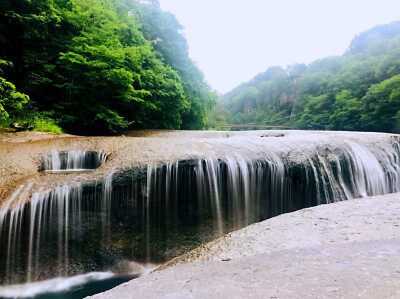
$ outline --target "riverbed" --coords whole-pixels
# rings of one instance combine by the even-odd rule
[[[63,276],[59,285],[68,285],[68,281],[80,281],[84,278],[106,274],[110,286],[132,275],[129,265],[150,265],[167,263],[160,268],[170,272],[169,267],[187,267],[186,262],[203,262],[214,261],[235,264],[237,260],[256,257],[274,252],[286,253],[293,258],[301,248],[313,260],[312,253],[322,247],[345,243],[354,237],[367,236],[372,224],[385,227],[373,214],[360,216],[373,218],[368,225],[356,225],[343,210],[330,211],[328,215],[306,219],[308,208],[343,201],[348,202],[369,196],[400,192],[400,136],[393,134],[347,132],[287,131],[210,132],[202,131],[137,131],[114,137],[87,137],[30,133],[4,134],[0,136],[0,203],[0,236],[1,242],[0,279],[4,288],[20,285],[29,286],[43,284]],[[281,228],[282,219],[296,215],[295,210],[300,210],[298,221],[289,221]],[[352,236],[345,233],[330,237],[331,231],[346,231],[339,226],[345,223]],[[269,223],[280,222],[264,229],[262,224],[250,225],[268,219]],[[357,242],[376,242],[376,237],[353,240]],[[323,236],[308,233],[323,226]],[[90,281],[85,285],[89,289],[98,282]],[[146,270],[134,275],[143,275]],[[337,250],[348,250],[339,246]]]

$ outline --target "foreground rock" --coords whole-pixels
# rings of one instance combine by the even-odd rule
[[[202,298],[207,297],[240,298],[244,297],[269,298],[321,298],[325,297],[344,298],[362,297],[367,298],[400,298],[400,193],[354,200],[315,207],[276,217],[232,233],[194,250],[168,263],[158,271],[124,284],[110,291],[94,296],[94,298]]]

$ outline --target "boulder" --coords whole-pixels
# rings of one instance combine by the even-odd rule
[[[26,123],[23,124],[15,122],[11,124],[10,127],[16,129],[16,131],[20,131],[33,130],[34,128],[34,126],[32,124]]]

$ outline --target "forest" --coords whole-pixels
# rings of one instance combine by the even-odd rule
[[[210,127],[218,127],[224,124],[247,124],[284,125],[298,129],[337,130],[372,131],[400,133],[400,20],[389,24],[377,26],[356,36],[351,42],[348,48],[342,56],[327,57],[308,64],[298,64],[290,65],[285,68],[278,66],[268,68],[264,73],[260,73],[251,80],[222,95],[218,103],[210,114]]]
[[[38,128],[55,132],[60,131],[83,134],[111,134],[126,128],[204,129],[208,110],[214,105],[217,96],[204,80],[203,74],[189,57],[187,41],[182,33],[182,27],[172,14],[161,10],[157,0],[1,0],[0,8],[0,125],[6,125],[14,121],[31,122]]]
[[[171,13],[162,11],[157,0],[1,0],[0,5],[0,126],[9,126],[12,122],[31,123],[37,130],[73,133],[87,135],[114,134],[124,129],[188,129],[221,128],[223,124],[283,125],[298,129],[374,131],[400,133],[400,21],[377,26],[356,36],[342,56],[327,57],[308,64],[296,64],[285,67],[273,66],[227,93],[218,97],[206,82],[203,74],[189,56],[187,41],[182,32],[183,27]]]

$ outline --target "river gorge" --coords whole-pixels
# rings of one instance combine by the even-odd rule
[[[0,297],[28,296],[6,291],[14,290],[16,285],[34,285],[43,281],[61,280],[65,282],[72,278],[80,277],[79,284],[115,280],[107,288],[148,272],[160,265],[227,234],[272,217],[310,207],[358,198],[400,192],[400,136],[394,134],[342,132],[284,131],[215,132],[199,131],[144,131],[140,132],[127,132],[122,137],[87,137],[67,136],[39,138],[0,139],[0,173],[3,179],[0,183]],[[83,294],[87,295],[106,290],[94,285],[94,292]]]

